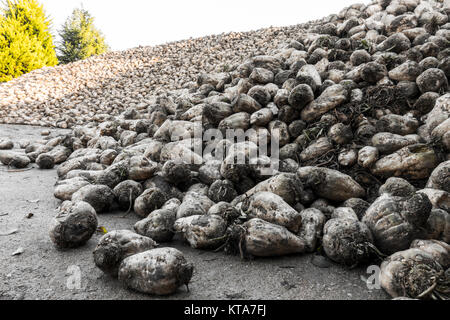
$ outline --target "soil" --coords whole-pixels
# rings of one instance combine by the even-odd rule
[[[350,269],[319,258],[312,264],[313,254],[296,255],[242,261],[240,257],[206,251],[195,250],[179,241],[160,245],[175,247],[182,251],[195,268],[188,292],[185,287],[180,287],[176,294],[166,297],[154,297],[130,291],[123,287],[117,280],[105,274],[94,265],[92,253],[102,233],[98,232],[81,248],[62,251],[55,248],[48,235],[49,227],[60,201],[53,197],[53,187],[57,179],[56,168],[49,170],[41,170],[33,163],[33,169],[24,171],[17,170],[9,172],[6,166],[0,165],[0,299],[192,299],[371,299],[389,299],[388,295],[381,289],[369,290],[364,280],[374,273],[366,273],[366,267]],[[42,130],[48,129],[54,134],[65,130],[15,125],[0,125],[0,137],[10,137],[16,142],[22,139],[37,140],[42,138],[40,134]],[[118,229],[130,229],[140,218],[132,212],[123,218],[123,212],[99,214],[99,226],[103,226],[107,231]],[[76,286],[77,273],[78,269],[81,281],[80,286]],[[12,255],[18,248],[23,248],[22,254]],[[4,235],[15,229],[15,233]]]

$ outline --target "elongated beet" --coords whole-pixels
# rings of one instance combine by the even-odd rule
[[[176,232],[180,232],[187,241],[193,248],[204,249],[214,249],[216,248],[225,242],[225,233],[227,229],[227,223],[222,217],[215,215],[195,215],[175,220],[174,229]]]
[[[290,206],[279,196],[270,192],[259,192],[248,198],[243,203],[241,209],[251,218],[259,218],[285,227],[293,232],[298,232],[301,225],[302,215]]]
[[[98,268],[107,273],[113,276],[117,276],[119,264],[127,257],[140,252],[155,248],[158,244],[150,238],[140,235],[128,230],[114,230],[102,236],[99,241],[94,251],[93,250],[94,261]]]
[[[192,276],[194,268],[192,264],[187,262],[184,256],[179,250],[172,248],[157,248],[133,255],[125,259],[120,266],[118,275],[118,279],[129,288],[145,293],[157,295],[166,295],[174,293],[180,285],[188,285]]]
[[[286,228],[263,220],[258,218],[253,218],[241,225],[234,226],[232,231],[232,244],[235,250],[239,250],[242,256],[258,256],[262,257],[273,256],[278,256],[296,253],[302,253],[306,251],[306,245],[304,240],[292,233]]]

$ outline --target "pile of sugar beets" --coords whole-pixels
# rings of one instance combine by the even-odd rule
[[[450,295],[450,99],[448,79],[450,72],[450,7],[439,1],[400,0],[394,1],[378,0],[369,5],[354,5],[316,24],[269,55],[252,57],[228,73],[200,74],[197,83],[191,83],[182,89],[161,94],[145,112],[130,108],[117,117],[112,117],[99,124],[91,123],[74,128],[71,133],[26,146],[26,156],[4,151],[0,156],[4,164],[22,167],[34,161],[42,170],[58,164],[54,196],[64,201],[50,230],[50,238],[60,248],[73,248],[85,244],[96,230],[100,214],[118,208],[133,212],[141,219],[129,230],[117,230],[105,233],[93,253],[95,264],[103,271],[116,277],[128,287],[143,292],[160,295],[173,293],[179,286],[189,283],[194,268],[178,249],[161,247],[179,233],[192,248],[238,254],[243,258],[311,253],[323,254],[335,262],[348,266],[381,264],[380,284],[393,298],[448,299]],[[279,141],[279,157],[254,155],[261,141]],[[244,142],[226,140],[225,130],[254,129]],[[204,133],[210,129],[219,129],[225,138],[213,140],[194,134],[198,127]],[[277,169],[268,177],[266,168],[270,165]],[[246,163],[235,162],[241,156]]]

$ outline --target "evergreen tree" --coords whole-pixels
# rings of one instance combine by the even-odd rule
[[[59,59],[61,63],[68,63],[87,58],[93,55],[101,54],[107,51],[108,47],[103,36],[100,32],[94,25],[94,19],[87,10],[81,9],[75,9],[70,17],[65,22],[62,29],[59,34],[62,40],[58,47]]]
[[[49,31],[50,25],[50,21],[45,15],[43,7],[35,0],[7,0],[0,16],[0,82],[8,81],[25,73],[47,66],[55,66],[58,62],[54,48],[52,36]]]

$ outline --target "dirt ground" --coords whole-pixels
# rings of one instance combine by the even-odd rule
[[[0,164],[0,299],[161,299],[127,290],[116,280],[104,274],[94,265],[92,252],[101,234],[97,234],[83,247],[66,251],[56,250],[48,235],[48,229],[60,201],[53,197],[53,186],[57,179],[56,170],[40,170],[36,168],[21,172],[8,172],[6,167]],[[325,266],[319,267],[312,263],[313,255],[298,255],[275,258],[241,261],[238,256],[195,250],[178,241],[168,245],[179,248],[196,267],[188,291],[183,286],[176,294],[162,299],[361,299],[387,299],[388,297],[382,289],[369,290],[363,279],[372,275],[363,268],[349,269],[330,262]],[[0,137],[10,137],[16,142],[21,139],[36,140],[41,139],[40,133],[44,128],[27,126],[9,125],[0,125]],[[132,213],[125,218],[121,217],[123,213],[116,212],[99,215],[99,225],[105,227],[108,231],[116,229],[130,229],[139,218]],[[19,248],[23,249],[22,254],[12,255]],[[57,130],[50,129],[54,135]]]

